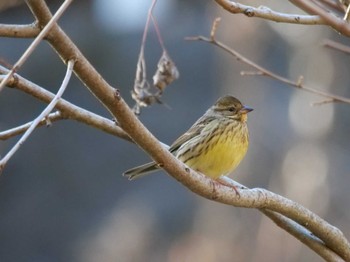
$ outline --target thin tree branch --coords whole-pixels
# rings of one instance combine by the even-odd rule
[[[212,30],[210,38],[202,36],[186,37],[185,40],[196,41],[203,41],[214,45],[222,49],[231,55],[238,60],[252,67],[258,71],[256,74],[267,76],[289,85],[296,88],[301,89],[310,93],[316,94],[320,96],[324,97],[333,102],[340,102],[350,104],[350,99],[342,96],[335,95],[319,90],[309,87],[303,84],[303,78],[301,77],[296,81],[292,81],[286,78],[272,72],[257,64],[245,57],[237,51],[220,42],[215,39],[215,31],[216,30]],[[217,21],[213,25],[213,29],[216,25]],[[251,73],[248,74],[251,75]],[[214,35],[213,32],[214,31]]]
[[[65,90],[69,82],[72,72],[74,65],[74,61],[70,60],[68,63],[66,74],[60,88],[54,98],[50,103],[42,112],[32,123],[21,138],[11,149],[0,161],[0,173],[1,175],[2,171],[9,160],[15,153],[23,144],[34,130],[41,121],[46,118],[46,117],[53,109],[61,98],[61,97]]]
[[[317,0],[320,2],[325,6],[328,8],[326,9],[331,8],[339,12],[344,12],[344,9],[343,9],[341,4],[339,0]]]
[[[348,23],[349,21],[350,8],[350,4],[346,9],[346,10],[343,20],[347,21]]]
[[[292,235],[307,246],[318,254],[327,261],[343,261],[335,252],[326,246],[324,242],[315,236],[308,230],[304,227],[287,217],[283,215],[273,211],[263,208],[259,208],[258,210],[268,217],[279,227],[286,231]],[[235,181],[228,177],[225,176],[220,178],[220,182],[225,185],[229,185],[241,189],[248,189],[247,187]]]
[[[339,43],[329,39],[327,39],[323,42],[323,46],[336,50],[342,52],[346,54],[350,54],[350,47],[346,45]]]
[[[346,21],[339,17],[335,16],[335,14],[329,11],[322,8],[311,1],[307,0],[289,0],[289,1],[303,10],[308,13],[312,14],[316,14],[322,18],[325,22],[328,25],[340,33],[346,36],[350,36],[350,24]]]
[[[288,0],[311,15],[286,14],[274,11],[267,7],[263,6],[259,6],[258,8],[246,5],[241,4],[237,2],[228,0],[215,0],[216,3],[222,7],[227,11],[234,14],[243,14],[249,17],[258,17],[263,19],[270,20],[276,22],[310,25],[326,25],[330,26],[337,31],[342,34],[346,36],[350,36],[350,24],[346,21],[336,16],[330,11],[324,9],[308,0]]]
[[[15,64],[0,84],[0,93],[4,87],[7,83],[7,82],[12,76],[23,64],[39,44],[41,41],[47,34],[52,27],[61,16],[72,1],[73,0],[65,0],[65,1],[57,11],[56,13],[46,25],[40,33],[34,40],[31,44],[16,63]]]
[[[4,24],[0,24],[0,36],[4,37],[19,38],[35,38],[40,32],[40,30],[36,24],[37,23],[31,23],[33,24],[23,25],[16,25]]]
[[[0,140],[6,140],[12,137],[22,134],[27,130],[29,129],[33,122],[33,121],[21,125],[2,132],[0,132]],[[58,112],[51,113],[45,118],[40,121],[37,125],[36,127],[40,127],[48,124],[54,122],[64,119],[65,119],[59,110]]]
[[[288,14],[275,11],[265,6],[260,6],[257,8],[252,6],[244,5],[234,1],[226,0],[215,0],[215,2],[227,11],[234,14],[243,14],[249,17],[256,17],[277,22],[297,24],[310,25],[325,25],[326,23],[320,16],[310,15]]]
[[[312,234],[306,229],[302,226],[290,219],[280,214],[264,209],[258,209],[262,212],[274,222],[278,226],[285,230],[287,232],[295,237],[311,249],[322,257],[325,261],[332,262],[340,262],[344,261],[340,256],[325,245],[323,241],[316,237]]]
[[[66,119],[71,119],[88,125],[110,134],[124,139],[128,141],[132,141],[128,135],[118,126],[113,121],[98,115],[75,105],[61,98],[56,107],[61,113],[62,117]],[[26,79],[22,77],[15,73],[15,77],[9,80],[9,86],[15,88],[24,92],[46,103],[50,103],[54,97],[54,94],[41,87]],[[0,65],[0,73],[6,74],[8,70]],[[1,138],[3,133],[0,133],[0,140]],[[15,135],[14,133],[11,137]]]

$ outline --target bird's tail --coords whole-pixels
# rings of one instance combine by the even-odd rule
[[[143,176],[149,174],[158,170],[159,168],[155,162],[151,162],[146,164],[145,164],[128,170],[123,173],[123,176],[127,177],[129,180],[133,180]]]

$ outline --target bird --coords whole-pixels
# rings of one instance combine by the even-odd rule
[[[247,114],[254,109],[242,104],[237,98],[227,95],[220,98],[206,111],[204,115],[197,120],[193,125],[170,146],[169,151],[178,159],[193,170],[203,174],[215,180],[223,176],[229,175],[239,164],[246,154],[249,143],[249,135],[247,123]],[[130,180],[132,180],[161,169],[161,165],[155,162],[151,162],[146,164],[129,169],[122,174]]]

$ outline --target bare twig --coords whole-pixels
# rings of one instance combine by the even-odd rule
[[[324,100],[319,101],[317,102],[313,102],[312,101],[311,106],[318,106],[326,104],[327,104],[335,102],[331,99],[326,99]]]
[[[335,16],[335,14],[323,8],[319,5],[315,5],[314,1],[304,0],[288,0],[311,15],[288,14],[274,11],[267,7],[263,6],[255,7],[241,4],[237,2],[228,0],[215,0],[215,2],[229,12],[235,14],[243,14],[249,17],[258,17],[263,19],[277,22],[297,24],[310,25],[326,25],[330,26],[337,31],[343,35],[350,36],[350,24],[346,21],[339,17]],[[327,3],[328,7],[330,5]]]
[[[29,129],[33,122],[33,121],[26,123],[17,127],[6,130],[7,131],[0,132],[0,140],[6,140],[12,137],[22,134],[27,130]],[[56,111],[58,112],[51,113],[44,119],[43,119],[38,123],[36,127],[45,126],[43,125],[48,125],[48,123],[51,123],[60,120],[64,119],[64,116],[60,113],[62,112]]]
[[[210,39],[214,40],[216,33],[216,31],[218,27],[221,20],[221,17],[216,17],[218,18],[215,18],[213,22],[211,31],[210,32]]]
[[[350,24],[346,21],[339,17],[335,16],[335,14],[326,10],[313,2],[314,1],[304,0],[288,0],[306,12],[311,14],[315,14],[321,17],[325,22],[325,24],[330,26],[337,31],[342,34],[346,36],[350,36]]]
[[[61,16],[66,9],[72,1],[73,0],[65,0],[65,1],[57,11],[55,15],[53,16],[51,20],[40,33],[34,40],[31,44],[16,63],[15,64],[0,84],[0,93],[4,87],[7,83],[8,79],[12,77],[12,76],[23,64],[28,58],[38,45],[41,41],[48,33],[52,27]]]
[[[237,51],[218,41],[217,41],[212,34],[209,38],[202,36],[186,37],[185,40],[196,41],[202,41],[213,44],[213,45],[217,46],[230,54],[239,61],[240,61],[252,67],[257,70],[259,75],[267,76],[287,84],[291,86],[326,98],[330,99],[334,102],[341,102],[350,104],[350,99],[345,97],[335,95],[309,87],[303,84],[303,79],[302,75],[297,81],[292,81],[288,79],[270,71],[263,67],[257,64],[245,57]],[[215,26],[217,26],[216,21]]]
[[[69,82],[72,73],[73,67],[75,62],[73,60],[69,60],[68,63],[66,74],[60,88],[54,98],[50,103],[42,112],[32,123],[30,126],[21,138],[11,149],[0,161],[0,175],[8,161],[23,144],[37,126],[53,109],[54,108],[64,92]]]
[[[269,218],[279,227],[283,229],[292,235],[317,253],[327,261],[343,261],[335,252],[326,246],[324,242],[315,236],[308,230],[303,226],[297,223],[291,219],[285,216],[273,211],[263,208],[257,209]],[[226,185],[230,185],[237,188],[242,189],[248,189],[247,187],[229,178],[230,177],[222,176],[219,181]]]
[[[142,52],[143,54],[145,48],[146,40],[148,32],[150,20],[151,19],[153,10],[157,2],[157,0],[152,0],[152,3],[148,11],[147,19],[145,25],[144,31],[143,34],[141,46],[141,50],[140,53]]]
[[[158,24],[155,18],[151,12],[150,14],[151,18],[156,32],[158,40],[163,51],[166,51],[166,49],[161,35]]]
[[[124,139],[128,141],[131,141],[130,137],[118,126],[111,120],[100,116],[75,105],[61,98],[55,107],[60,111],[63,118],[71,119],[98,129],[107,133]],[[15,73],[15,78],[11,78],[9,81],[11,87],[16,88],[46,103],[50,103],[55,95],[43,88],[26,79]],[[0,133],[0,139],[5,138],[3,139],[7,139],[16,135],[18,133],[4,131]],[[0,65],[0,73],[6,74],[8,70]]]
[[[329,39],[327,39],[323,42],[323,46],[337,50],[347,54],[350,54],[350,47],[346,45],[339,43]]]
[[[311,15],[288,14],[274,11],[269,8],[265,6],[259,6],[258,8],[251,6],[241,4],[234,1],[226,0],[215,0],[215,2],[229,12],[235,14],[243,14],[249,17],[256,17],[277,22],[297,24],[310,25],[322,25],[326,24],[324,20],[319,16]]]
[[[317,0],[320,2],[325,6],[328,8],[331,8],[339,12],[343,12],[344,10],[341,5],[341,3],[337,0],[333,1],[335,0]]]
[[[346,10],[343,20],[348,21],[349,21],[350,6],[349,4],[346,9]]]
[[[334,262],[340,262],[344,261],[338,254],[331,249],[326,246],[325,243],[318,238],[314,236],[311,232],[292,220],[275,212],[269,210],[263,209],[258,209],[263,213],[272,220],[275,224],[283,229],[295,237],[314,251],[322,257],[325,261]]]

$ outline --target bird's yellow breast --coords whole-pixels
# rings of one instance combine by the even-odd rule
[[[217,135],[208,142],[203,141],[196,151],[195,149],[192,157],[180,157],[178,158],[191,168],[214,179],[216,179],[223,175],[227,175],[235,169],[244,157],[247,151],[249,142],[248,141],[248,132],[245,126],[238,134],[230,130],[224,135]]]

